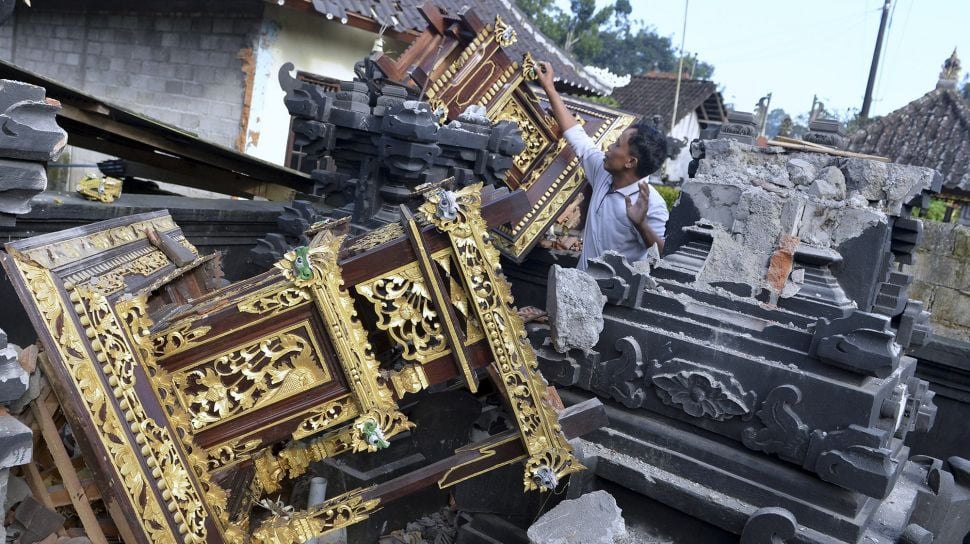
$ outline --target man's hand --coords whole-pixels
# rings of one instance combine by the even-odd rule
[[[638,183],[638,198],[634,203],[629,196],[625,196],[626,208],[627,216],[634,226],[640,225],[645,219],[648,208],[650,192],[648,184],[644,180]]]
[[[538,63],[539,67],[537,71],[537,78],[541,87],[548,93],[551,88],[554,88],[554,74],[553,69],[550,63],[546,61],[542,61]]]

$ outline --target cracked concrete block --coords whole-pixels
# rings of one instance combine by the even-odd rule
[[[868,201],[880,201],[884,196],[883,185],[886,179],[889,164],[883,162],[856,158],[849,158],[844,161],[841,169],[845,178],[847,190],[857,192]]]
[[[803,159],[799,158],[792,158],[786,165],[789,177],[792,183],[803,186],[810,185],[817,176],[817,172],[815,166]]]
[[[531,544],[613,544],[616,540],[625,538],[627,534],[626,524],[622,516],[622,512],[611,495],[605,491],[600,490],[582,496],[577,499],[564,501],[538,519],[528,530],[528,536]]]
[[[46,162],[55,159],[67,143],[67,133],[57,125],[55,117],[60,105],[55,101],[49,101],[45,99],[43,88],[18,81],[0,80],[0,156],[11,158]]]
[[[0,404],[6,404],[18,400],[27,391],[29,383],[29,376],[19,363],[15,349],[9,345],[0,350]]]
[[[844,175],[837,167],[827,167],[819,173],[819,177],[810,183],[806,191],[809,195],[828,200],[844,200],[846,196],[846,184]]]
[[[698,209],[704,210],[705,218],[710,222],[719,224],[727,228],[734,223],[734,210],[738,203],[743,190],[741,186],[699,182],[691,182],[683,185],[681,194],[687,194]]]
[[[547,297],[547,309],[554,348],[562,354],[572,349],[580,349],[588,353],[597,342],[604,326],[603,311],[607,298],[600,290],[594,278],[588,274],[577,269],[568,269],[555,265],[549,270]]]
[[[21,465],[31,461],[32,455],[33,436],[31,430],[13,416],[4,415],[0,417],[0,469]]]

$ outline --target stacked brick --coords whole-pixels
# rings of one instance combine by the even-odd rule
[[[130,8],[102,11],[92,8],[44,8],[18,9],[10,22],[0,27],[0,58],[34,72],[151,118],[193,133],[207,140],[232,147],[240,133],[246,76],[242,69],[260,29],[263,3],[257,1],[213,2],[201,11],[180,11],[162,2],[145,0]]]

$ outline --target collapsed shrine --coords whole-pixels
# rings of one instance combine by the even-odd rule
[[[757,144],[750,115],[734,113],[715,138],[692,143],[695,164],[668,223],[665,255],[634,264],[609,251],[583,272],[559,265],[570,260],[538,245],[566,208],[582,196],[584,174],[534,86],[536,59],[508,55],[516,31],[500,19],[423,7],[429,28],[395,59],[376,49],[335,92],[292,77],[290,64],[278,74],[309,180],[304,201],[292,203],[252,248],[263,273],[228,282],[219,252],[204,253],[165,209],[118,217],[8,242],[2,262],[44,350],[37,358],[111,519],[125,542],[302,543],[325,537],[356,542],[424,542],[421,529],[405,534],[406,523],[446,507],[458,542],[528,542],[549,526],[525,532],[549,499],[566,490],[570,499],[608,484],[680,513],[690,531],[745,543],[961,543],[970,532],[970,463],[959,450],[944,460],[911,453],[907,437],[933,430],[938,407],[910,352],[933,335],[923,304],[906,296],[911,278],[903,271],[921,240],[921,222],[913,216],[943,184],[938,172],[844,153],[837,123],[815,123],[809,149]],[[32,185],[9,193],[27,200],[41,188],[42,166],[64,144],[53,105],[38,87],[5,83],[0,94],[29,96],[29,115],[12,114],[9,165],[34,172]],[[565,104],[599,145],[607,146],[635,120],[626,112],[568,97]],[[542,306],[549,320],[523,319],[515,300]],[[628,504],[625,515],[647,525],[659,519]],[[16,151],[30,139],[39,152]],[[383,538],[384,527],[403,531]]]

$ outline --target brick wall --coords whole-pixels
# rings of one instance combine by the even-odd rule
[[[235,146],[241,127],[245,82],[240,51],[253,47],[259,31],[263,5],[259,0],[199,3],[177,13],[159,3],[153,8],[151,0],[139,0],[137,8],[73,10],[69,2],[55,9],[36,4],[32,9],[19,5],[13,18],[0,28],[0,58],[136,112],[194,133],[204,138],[229,147]]]
[[[948,224],[924,220],[924,241],[917,251],[916,260],[912,268],[914,280],[909,292],[911,298],[923,301],[932,313],[932,320],[936,334],[963,341],[970,341],[970,228],[952,223]]]

